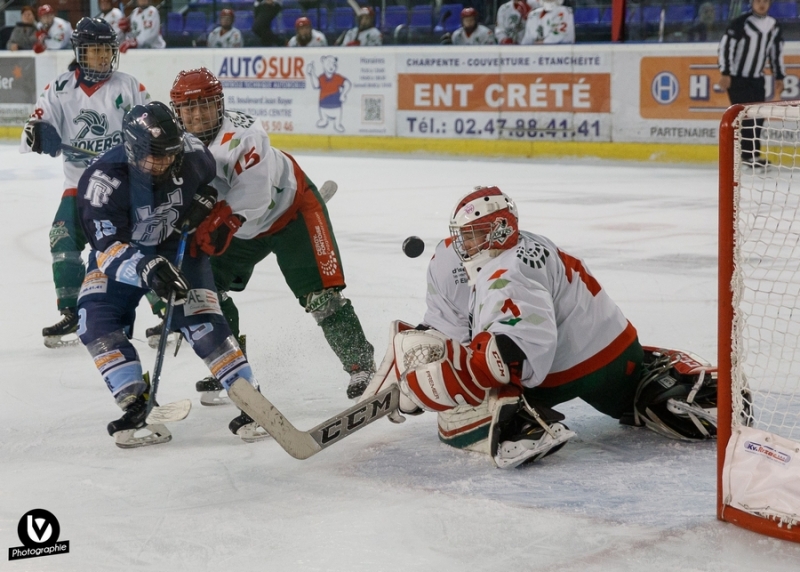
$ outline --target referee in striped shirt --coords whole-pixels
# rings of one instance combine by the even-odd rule
[[[752,11],[741,15],[730,22],[719,46],[719,66],[722,77],[717,84],[723,89],[727,90],[731,104],[764,102],[766,100],[764,71],[765,63],[769,61],[775,83],[773,93],[780,100],[785,72],[783,57],[783,41],[780,27],[774,18],[767,15],[772,0],[752,0]],[[755,166],[766,167],[767,161],[760,158],[760,135],[763,119],[756,120],[744,120],[742,124],[742,160]]]

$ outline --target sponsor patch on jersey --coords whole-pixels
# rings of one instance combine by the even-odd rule
[[[193,289],[188,292],[186,300],[184,304],[184,315],[187,316],[205,314],[217,314],[222,315],[218,297],[215,291],[204,289]]]
[[[86,275],[81,286],[78,298],[79,302],[84,296],[95,294],[103,294],[107,292],[108,284],[108,278],[105,274],[98,270],[94,270]]]

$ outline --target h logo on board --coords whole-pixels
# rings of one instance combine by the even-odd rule
[[[20,520],[17,529],[18,536],[23,546],[9,548],[9,561],[59,554],[65,554],[69,552],[69,541],[59,541],[60,525],[56,517],[48,511],[43,509],[34,509],[24,514]]]

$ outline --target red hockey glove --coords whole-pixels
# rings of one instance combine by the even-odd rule
[[[126,53],[129,49],[133,49],[137,48],[138,44],[135,38],[126,40],[120,45],[119,50],[122,53]]]
[[[400,371],[400,389],[421,408],[430,411],[445,411],[464,404],[475,406],[480,405],[492,389],[503,387],[512,381],[510,369],[502,359],[494,335],[487,332],[480,333],[465,347],[434,330],[421,331],[412,330],[398,333],[395,337],[395,357],[399,367],[408,367],[407,371]]]
[[[359,40],[357,39],[347,43],[346,46],[359,46],[361,45]]]
[[[512,38],[506,37],[507,38],[503,38],[500,42],[500,44],[507,45],[514,44],[514,40]]]
[[[211,256],[221,255],[229,246],[234,235],[244,222],[243,217],[233,214],[229,205],[224,201],[218,201],[209,215],[198,227],[190,247],[191,256],[196,256],[198,247],[205,253]]]
[[[46,49],[45,43],[37,42],[33,45],[32,50],[36,53],[40,53],[44,52]]]
[[[130,22],[129,18],[125,17],[122,17],[118,22],[118,26],[120,31],[124,33],[126,33],[130,31]]]

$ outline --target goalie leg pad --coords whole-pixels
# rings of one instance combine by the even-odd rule
[[[704,360],[687,352],[649,347],[645,347],[644,371],[635,398],[634,418],[637,425],[642,425],[662,435],[675,439],[693,441],[716,437],[717,419],[717,369]]]
[[[491,410],[492,399],[487,399],[477,407],[467,406],[460,406],[438,413],[438,432],[440,441],[447,445],[460,449],[489,454],[489,435],[493,417]]]

